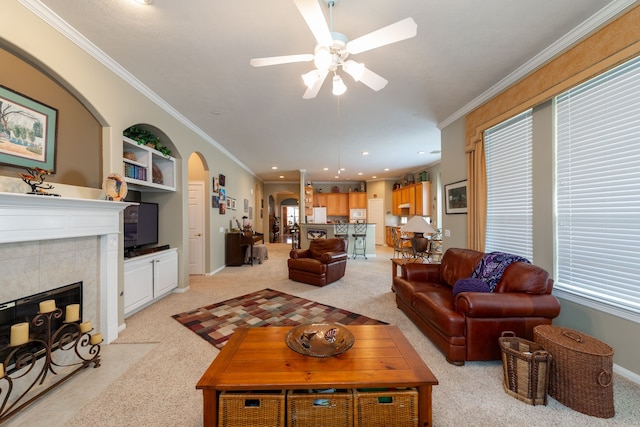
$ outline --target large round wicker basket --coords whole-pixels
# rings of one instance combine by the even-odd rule
[[[613,397],[613,348],[602,342],[581,332],[566,328],[550,325],[539,325],[534,328],[534,341],[539,344],[552,355],[549,384],[549,395],[565,405],[579,412],[589,415],[602,418],[610,418],[615,415]]]

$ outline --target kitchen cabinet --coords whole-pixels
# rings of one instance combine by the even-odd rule
[[[431,216],[431,182],[426,181],[415,184],[415,215],[424,216]]]
[[[349,209],[367,209],[367,197],[366,193],[362,192],[349,192],[348,195],[348,205]]]
[[[169,249],[125,260],[124,265],[124,317],[128,316],[165,296],[178,285],[178,257],[176,249]]]
[[[392,195],[392,214],[398,216],[402,215],[401,214],[399,206],[400,204],[400,191],[399,189],[397,190],[393,190]]]
[[[431,216],[431,182],[426,181],[414,184],[397,189],[392,192],[392,211],[393,215],[402,216]],[[409,208],[400,208],[399,205],[409,205]]]
[[[327,201],[328,203],[327,197],[327,193],[315,193],[314,196],[314,206],[317,207],[327,207]]]
[[[326,212],[327,216],[349,216],[349,201],[347,193],[316,193],[314,197],[315,199],[314,206],[319,207],[326,207],[327,211]]]
[[[349,201],[347,193],[327,193],[327,216],[349,216]]]
[[[162,153],[145,145],[140,145],[135,141],[129,138],[123,136],[123,176],[129,187],[140,191],[176,191],[176,179],[175,158],[163,155]]]

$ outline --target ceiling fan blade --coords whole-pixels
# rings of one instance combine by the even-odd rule
[[[322,46],[331,46],[333,42],[331,34],[318,0],[293,0],[314,36],[318,44]]]
[[[361,82],[373,90],[378,91],[382,89],[387,85],[388,81],[376,73],[370,70],[365,67],[359,80]]]
[[[259,67],[266,66],[283,64],[299,62],[308,62],[314,59],[314,54],[299,54],[297,55],[290,55],[273,57],[259,58],[255,58],[250,60],[250,64],[255,67]]]
[[[407,18],[377,30],[348,42],[346,46],[347,50],[350,54],[356,54],[410,38],[416,36],[417,32],[417,25],[412,18]]]
[[[328,70],[323,70],[325,71],[320,71],[320,76],[313,86],[305,91],[304,96],[303,94],[303,99],[311,99],[316,97],[326,78],[328,74]]]

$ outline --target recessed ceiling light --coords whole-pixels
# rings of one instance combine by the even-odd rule
[[[338,170],[343,171],[345,170],[345,168],[341,168]]]
[[[272,170],[276,170],[279,168],[276,166],[272,166],[271,168]]]
[[[330,169],[328,167],[324,167],[323,169],[324,171],[328,171]]]
[[[434,150],[429,153],[431,154],[440,154],[441,152],[441,150]]]
[[[418,155],[422,155],[426,153],[423,151],[418,151],[417,153]]]
[[[376,179],[378,177],[376,176],[372,176],[372,179]]]
[[[283,179],[286,178],[282,175],[281,174],[279,178]]]
[[[337,175],[333,177],[336,179],[339,179],[339,176]]]
[[[359,177],[360,176],[364,174],[361,172],[358,173]]]
[[[384,171],[389,171],[389,168],[384,168]]]
[[[370,153],[366,151],[363,151],[361,154],[364,156],[368,155]]]

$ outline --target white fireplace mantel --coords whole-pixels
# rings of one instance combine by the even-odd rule
[[[10,243],[92,236],[98,236],[100,240],[100,315],[102,334],[107,344],[117,338],[118,332],[118,263],[121,258],[119,251],[120,211],[134,203],[87,199],[69,198],[50,196],[0,192],[0,243]]]

